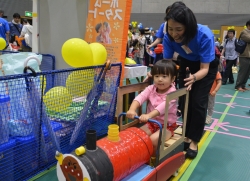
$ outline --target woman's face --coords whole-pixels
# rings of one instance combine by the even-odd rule
[[[182,42],[184,33],[185,33],[185,26],[182,24],[171,19],[169,19],[168,22],[168,31],[169,35],[173,38],[175,42],[180,43]]]
[[[233,32],[228,32],[227,34],[230,39],[232,39],[234,36]]]

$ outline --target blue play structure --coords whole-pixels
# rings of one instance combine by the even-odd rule
[[[85,143],[86,138],[85,133],[87,129],[93,129],[97,130],[97,136],[101,137],[106,134],[108,125],[114,122],[116,104],[117,88],[119,84],[121,72],[121,63],[108,65],[60,70],[53,70],[55,67],[55,57],[43,54],[40,68],[43,72],[36,72],[31,68],[26,68],[23,74],[3,76],[0,76],[0,104],[4,105],[5,109],[0,109],[0,126],[5,128],[6,131],[0,132],[0,180],[13,181],[27,180],[37,174],[49,168],[56,163],[55,154],[56,150],[65,153],[69,153],[76,148]],[[1,52],[4,53],[13,53],[11,52]]]

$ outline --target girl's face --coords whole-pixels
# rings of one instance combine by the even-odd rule
[[[107,31],[105,30],[107,29],[105,25],[103,27],[103,31]]]
[[[173,38],[175,42],[180,43],[182,42],[184,33],[185,33],[185,26],[182,24],[171,19],[169,19],[168,22],[168,31],[169,35]]]
[[[160,93],[165,93],[170,87],[170,86],[174,81],[175,77],[172,78],[171,76],[163,74],[158,74],[154,75],[154,83],[157,88],[157,92]]]

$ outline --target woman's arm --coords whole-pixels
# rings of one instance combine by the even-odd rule
[[[161,43],[162,39],[161,38],[157,38],[151,45],[147,45],[149,46],[147,47],[148,49],[153,47],[160,43]]]
[[[191,87],[194,82],[200,80],[206,76],[208,72],[210,63],[200,63],[200,70],[194,74],[189,73],[191,74],[190,75],[188,78],[184,79],[185,83],[186,81],[185,86],[189,86],[187,88],[187,90],[191,90]]]

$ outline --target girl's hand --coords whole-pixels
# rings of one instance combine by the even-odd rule
[[[127,110],[126,117],[130,119],[134,119],[135,116],[137,116],[137,112],[133,110],[129,110],[128,112]]]
[[[148,114],[142,114],[139,118],[139,122],[141,123],[145,123],[149,120],[147,119],[151,119],[150,118]]]
[[[213,91],[209,94],[214,97],[216,95],[216,91]]]

